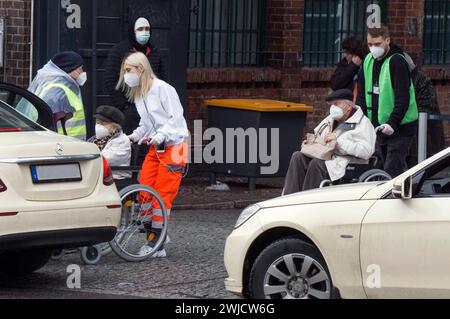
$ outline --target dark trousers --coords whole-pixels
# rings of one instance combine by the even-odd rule
[[[378,151],[381,156],[383,164],[384,170],[393,178],[394,178],[402,174],[408,169],[407,164],[407,158],[414,138],[413,136],[407,137],[398,137],[394,136],[389,138],[379,137],[377,141],[377,147]]]
[[[295,152],[292,156],[285,182],[284,194],[287,195],[303,191],[319,188],[322,181],[330,178],[325,163],[325,161],[317,159],[312,159],[304,155],[300,152]]]

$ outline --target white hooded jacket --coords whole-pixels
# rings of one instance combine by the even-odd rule
[[[363,113],[360,107],[356,105],[357,111],[348,120],[338,126],[333,132],[337,137],[337,145],[332,160],[325,162],[329,174],[332,181],[339,180],[345,176],[347,166],[351,163],[366,163],[372,156],[375,152],[376,134],[373,126],[371,122]],[[332,127],[334,120],[329,116],[315,128],[315,134],[326,122]],[[320,136],[325,137],[330,131],[325,129]]]
[[[164,137],[164,145],[171,146],[181,144],[189,135],[186,121],[183,115],[184,111],[178,95],[175,89],[167,83],[156,78],[153,83],[152,87],[145,98],[140,98],[135,101],[136,107],[141,119],[139,127],[133,133],[130,137],[133,141],[138,141],[145,137],[152,137],[157,134],[162,134]]]
[[[80,87],[72,77],[57,66],[50,60],[46,65],[37,72],[37,75],[32,82],[28,90],[29,91],[35,94],[45,101],[50,107],[53,113],[63,112],[68,113],[72,113],[75,111],[71,105],[64,91],[59,88],[53,88],[42,94],[43,89],[51,83],[57,83],[69,87],[82,100]],[[17,110],[35,122],[38,118],[38,113],[34,106],[23,98],[18,104],[16,108]]]

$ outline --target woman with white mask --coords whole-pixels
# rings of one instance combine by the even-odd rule
[[[125,119],[123,113],[116,108],[111,106],[102,106],[98,107],[94,116],[96,120],[95,136],[88,141],[95,143],[99,148],[103,157],[107,160],[109,165],[113,167],[129,167],[131,159],[131,146],[128,137],[122,132],[122,125]],[[131,174],[126,172],[114,172],[113,176],[117,187],[119,190],[124,187],[128,183],[127,179],[131,178]]]
[[[125,91],[130,103],[134,103],[141,118],[140,124],[129,137],[131,142],[150,145],[150,149],[144,161],[141,172],[140,183],[148,186],[156,190],[162,199],[170,216],[171,208],[179,189],[184,171],[187,165],[187,154],[188,146],[186,141],[189,135],[187,124],[183,115],[183,108],[176,90],[172,86],[156,77],[145,55],[139,52],[130,55],[123,62],[119,80],[116,89]],[[163,226],[162,210],[157,201],[150,198],[143,198],[146,214],[152,216],[151,222],[145,225],[148,237],[148,243],[141,248],[140,255],[147,255],[151,252],[161,233]],[[155,257],[166,257],[166,252],[164,246],[152,256]]]

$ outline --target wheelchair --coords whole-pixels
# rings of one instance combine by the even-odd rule
[[[321,188],[338,185],[360,183],[365,183],[383,181],[388,181],[392,179],[392,178],[388,173],[378,167],[380,167],[380,161],[377,156],[373,156],[368,163],[364,164],[354,163],[350,163],[347,167],[345,176],[341,179],[337,181],[325,180],[321,182],[320,187]]]
[[[168,229],[168,213],[163,201],[159,194],[153,189],[147,186],[138,183],[139,172],[141,168],[139,161],[139,154],[141,146],[132,144],[131,167],[111,167],[112,172],[126,172],[131,174],[131,177],[124,180],[120,180],[117,186],[122,205],[122,213],[115,238],[110,243],[102,243],[97,245],[79,248],[81,260],[87,265],[94,265],[98,264],[102,257],[114,252],[118,256],[123,259],[130,262],[138,262],[146,260],[155,254],[163,245],[168,239],[167,233]],[[151,213],[153,202],[157,202],[161,209],[163,217],[163,226],[161,234],[158,240],[149,252],[145,255],[140,255],[139,251],[141,247],[147,243],[147,231],[145,226],[151,222]],[[76,250],[70,251],[59,250],[53,252],[52,259],[57,260],[63,257],[65,253],[76,252]]]
[[[380,181],[388,181],[393,178],[386,172],[379,167],[381,167],[379,158],[377,156],[373,156],[368,162],[364,164],[356,163],[350,163],[347,167],[345,176],[341,179],[337,181],[325,180],[321,182],[319,188],[348,184],[361,183],[375,182]],[[281,196],[285,196],[285,189],[283,188]]]

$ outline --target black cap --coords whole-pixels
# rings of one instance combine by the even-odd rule
[[[94,118],[102,120],[108,122],[112,122],[120,125],[123,126],[125,121],[125,117],[123,113],[118,109],[116,107],[104,105],[98,107],[94,116]]]
[[[52,62],[62,70],[67,73],[69,73],[75,70],[81,66],[84,65],[84,61],[82,57],[77,53],[72,51],[64,51],[66,52],[61,52],[56,54],[51,60]]]
[[[346,100],[353,101],[353,93],[351,90],[347,89],[342,89],[335,91],[330,94],[326,97],[326,101],[329,102],[337,100]]]

